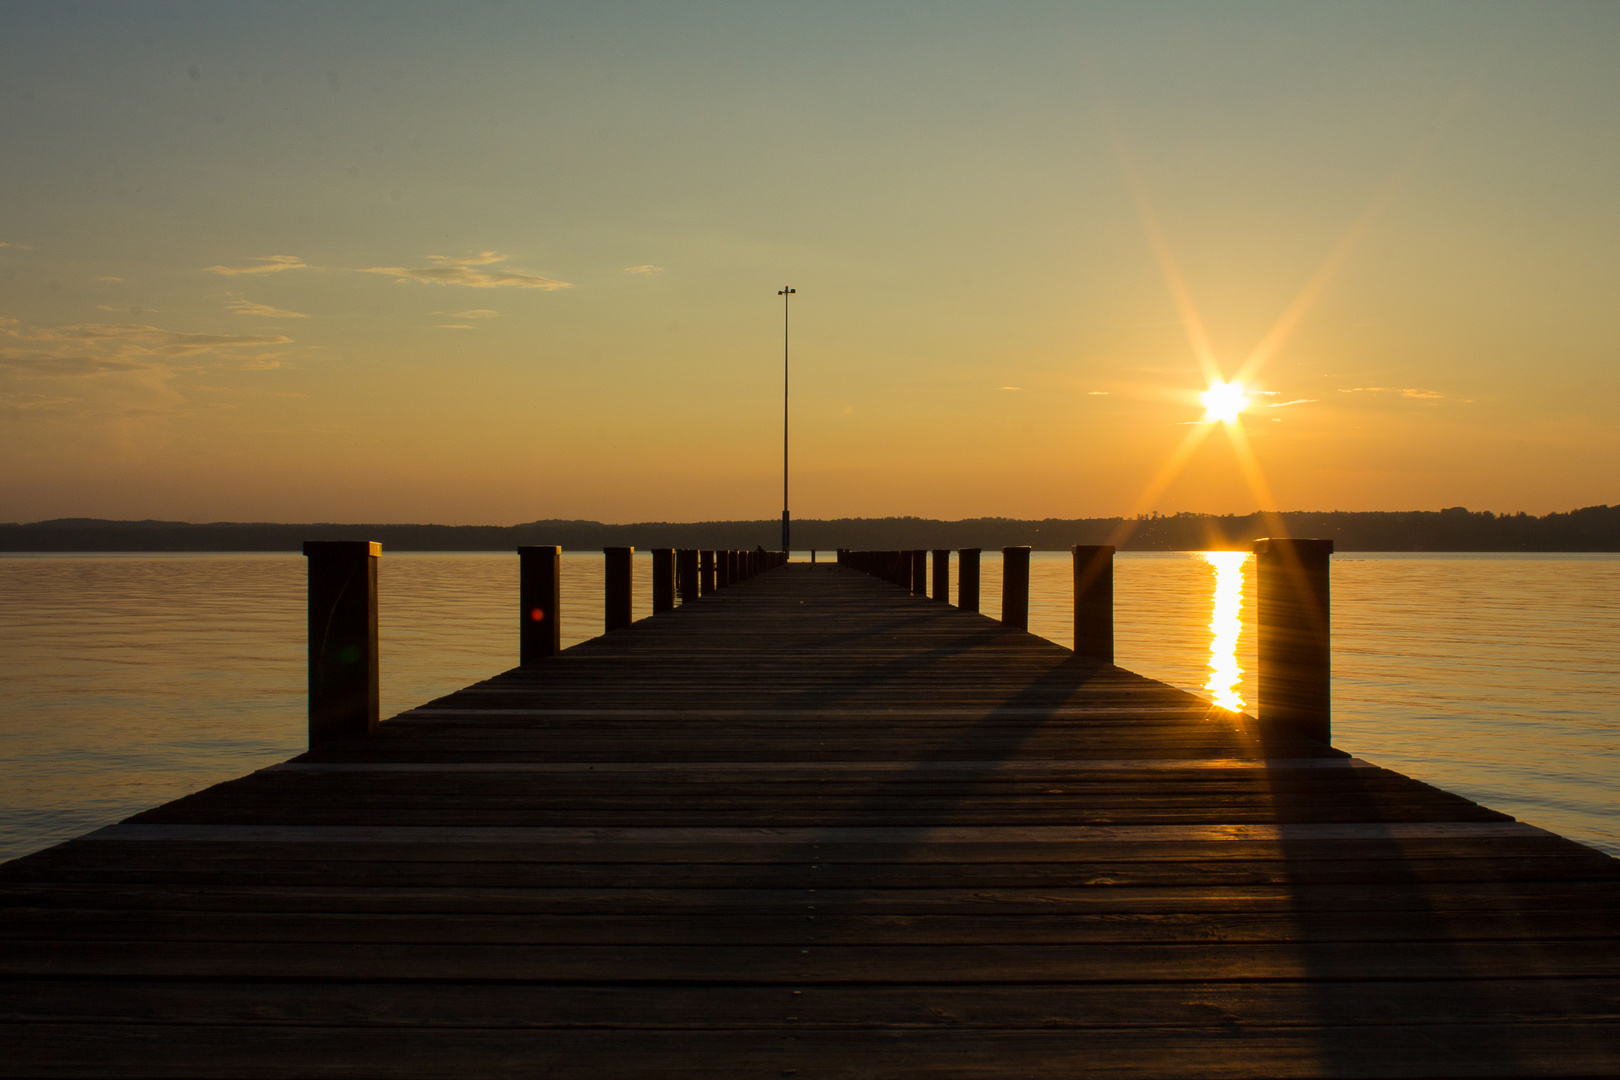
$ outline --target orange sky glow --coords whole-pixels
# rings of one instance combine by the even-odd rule
[[[781,513],[781,286],[792,285],[793,516],[1070,517],[1163,512],[1467,507],[1540,513],[1620,500],[1620,64],[1620,7],[1605,4],[1358,6],[1143,4],[894,7],[345,5],[334,7],[7,4],[0,36],[0,521],[71,517],[511,523],[551,517],[614,521],[770,518]],[[1223,415],[1203,399],[1220,380],[1241,383],[1247,405]]]

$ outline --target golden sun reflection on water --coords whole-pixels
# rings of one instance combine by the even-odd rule
[[[1235,712],[1243,710],[1244,704],[1238,692],[1243,673],[1236,656],[1242,629],[1244,569],[1249,553],[1238,551],[1210,551],[1200,553],[1200,557],[1213,569],[1215,577],[1210,629],[1211,637],[1208,679],[1204,686],[1218,706]]]

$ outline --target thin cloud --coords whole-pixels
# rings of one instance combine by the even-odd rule
[[[643,264],[624,268],[624,272],[638,275],[651,276],[663,273],[664,268],[649,264]]]
[[[428,267],[361,267],[361,272],[383,274],[394,277],[396,281],[484,288],[515,287],[549,291],[572,288],[573,284],[525,272],[507,269],[485,269],[506,260],[508,256],[487,250],[477,255],[458,258],[434,255],[427,257]]]
[[[1296,399],[1291,401],[1276,403],[1269,403],[1264,406],[1268,408],[1282,408],[1294,405],[1308,403],[1313,403],[1318,401],[1318,399]]]
[[[1024,388],[1017,386],[1002,386],[997,389],[1005,391],[1020,391]]]
[[[257,265],[234,267],[218,265],[207,268],[208,271],[228,276],[251,275],[274,273],[290,270],[309,268],[298,256],[284,255],[273,255],[256,259]]]
[[[51,415],[138,422],[176,415],[195,405],[179,380],[182,375],[239,370],[266,370],[281,364],[277,349],[293,340],[281,335],[192,334],[138,323],[111,324],[89,323],[50,327],[27,326],[13,318],[0,318],[0,408],[37,416]]]
[[[1444,399],[1446,395],[1436,391],[1414,388],[1408,388],[1400,389],[1380,387],[1357,387],[1346,389],[1339,389],[1339,393],[1399,393],[1402,397],[1418,399]]]
[[[435,327],[440,329],[461,330],[467,330],[474,331],[479,329],[479,327],[465,324],[439,324]]]
[[[1104,391],[1087,391],[1088,396],[1109,396],[1110,392]]]
[[[431,314],[448,316],[459,319],[472,319],[477,320],[495,318],[501,316],[498,310],[481,308],[462,311],[436,311]]]
[[[236,296],[227,301],[226,306],[236,314],[249,316],[277,318],[309,318],[306,314],[280,309],[267,305],[250,301],[240,296]]]
[[[94,277],[93,281],[105,283],[122,283],[124,279],[122,277],[107,275]]]

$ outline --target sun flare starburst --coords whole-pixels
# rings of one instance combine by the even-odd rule
[[[1238,415],[1251,405],[1251,400],[1246,394],[1243,384],[1239,381],[1226,382],[1215,378],[1208,389],[1199,395],[1199,400],[1206,410],[1203,420],[1207,423],[1222,422],[1230,425],[1236,422]]]

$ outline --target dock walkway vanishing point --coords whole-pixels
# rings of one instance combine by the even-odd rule
[[[3,1076],[190,1077],[1497,1076],[1620,1075],[1620,861],[1317,743],[1264,741],[1254,723],[1193,696],[842,566],[790,564],[402,714],[378,730],[195,794],[0,868]]]

